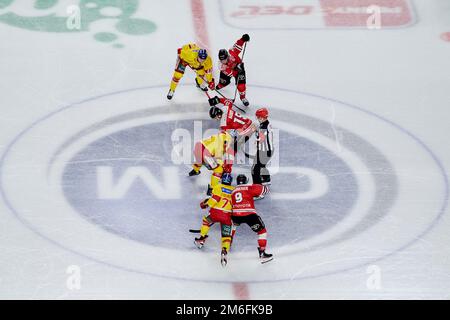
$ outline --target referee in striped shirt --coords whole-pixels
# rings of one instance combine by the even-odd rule
[[[253,158],[252,175],[253,183],[256,184],[264,184],[262,185],[270,184],[271,180],[269,171],[266,167],[268,164],[272,156],[274,151],[273,138],[273,132],[272,128],[268,119],[269,114],[267,108],[261,108],[256,111],[255,115],[260,123],[259,127],[255,134],[256,134],[256,140],[257,148],[256,155],[252,157],[246,154],[246,156]]]

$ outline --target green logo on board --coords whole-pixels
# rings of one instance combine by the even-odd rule
[[[133,17],[137,10],[139,4],[139,0],[81,0],[77,1],[59,0],[33,0],[28,1],[0,0],[0,22],[16,27],[29,30],[45,32],[62,33],[75,33],[92,31],[92,23],[102,20],[110,20],[114,22],[114,27],[118,33],[129,35],[144,35],[152,33],[157,29],[156,24],[149,20],[136,18]],[[99,42],[112,43],[114,47],[120,48],[124,45],[116,42],[120,36],[109,30],[101,30],[93,35],[94,39]]]

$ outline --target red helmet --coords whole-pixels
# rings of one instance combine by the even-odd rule
[[[269,114],[268,110],[265,108],[261,108],[257,110],[256,109],[255,116],[258,118],[267,118]]]

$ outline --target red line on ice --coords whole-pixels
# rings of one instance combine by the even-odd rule
[[[206,23],[206,19],[203,0],[190,0],[191,8],[194,26],[196,37],[196,42],[200,47],[205,48],[209,53],[209,40]]]
[[[249,298],[249,292],[248,287],[246,283],[233,283],[233,292],[237,300],[248,300]]]
[[[207,30],[205,10],[203,0],[192,0],[190,1],[195,34],[196,36],[196,42],[200,47],[205,48],[210,52],[209,38]],[[243,283],[233,283],[233,293],[236,298],[240,300],[245,300],[249,299],[249,292],[247,284]]]

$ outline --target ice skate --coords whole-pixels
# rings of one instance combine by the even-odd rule
[[[198,238],[196,238],[195,237],[194,242],[198,249],[200,249],[204,246],[205,242],[208,237],[207,235],[205,236],[201,236]]]
[[[244,98],[241,99],[241,100],[244,106],[248,107],[249,106],[249,102],[248,99]]]
[[[221,264],[224,268],[227,264],[227,250],[224,248],[223,247],[221,254]]]
[[[193,169],[187,174],[190,176],[195,176],[200,174],[201,173],[200,169],[199,171],[197,171],[194,169]]]
[[[258,248],[259,255],[261,263],[263,264],[268,262],[272,260],[273,260],[273,255],[271,254],[266,253],[264,249],[263,251],[261,248]]]
[[[174,91],[170,90],[169,91],[167,95],[167,99],[170,100],[171,100],[174,94]]]

